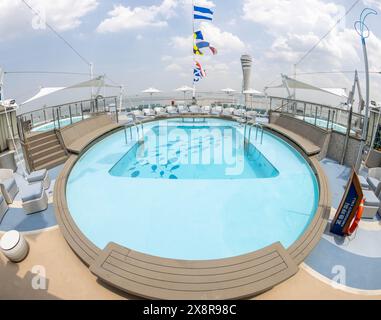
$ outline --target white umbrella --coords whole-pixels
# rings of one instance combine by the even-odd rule
[[[228,96],[234,93],[235,92],[237,91],[231,88],[227,88],[225,89],[220,90],[228,95]],[[233,105],[234,103],[236,101],[233,101]]]
[[[222,89],[221,91],[229,95],[237,91],[231,88],[225,88],[227,89]]]
[[[264,95],[264,93],[256,90],[254,89],[250,89],[243,91],[243,94],[256,95]]]
[[[152,102],[152,100],[153,94],[157,93],[161,93],[161,91],[155,88],[151,87],[141,92],[150,94],[151,98],[151,102]],[[149,108],[151,108],[151,104],[150,104]]]
[[[253,106],[253,96],[264,96],[264,93],[261,92],[257,90],[251,88],[242,92],[244,93],[242,94],[249,95],[250,95],[251,99],[251,110]]]
[[[184,94],[184,102],[185,104],[186,97],[186,93],[189,92],[194,92],[195,90],[194,88],[187,86],[183,86],[179,88],[174,91],[181,92],[185,93]]]

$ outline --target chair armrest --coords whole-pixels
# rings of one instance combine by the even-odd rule
[[[0,169],[0,181],[1,181],[13,178],[13,171],[9,169]]]

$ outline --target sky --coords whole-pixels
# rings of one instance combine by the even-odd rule
[[[130,96],[152,86],[169,93],[183,85],[192,85],[193,76],[192,47],[192,0],[24,0],[65,38],[85,60],[94,63],[95,74],[105,74],[116,83],[123,84]],[[280,73],[293,76],[293,66],[345,13],[355,0],[196,0],[196,4],[214,8],[214,22],[197,24],[195,28],[200,28],[209,42],[219,50],[215,57],[208,53],[199,59],[207,73],[207,77],[198,84],[198,91],[217,91],[228,86],[240,91],[242,84],[242,74],[240,60],[241,54],[250,54],[253,58],[252,87],[260,91],[266,86],[280,84]],[[0,67],[7,72],[24,71],[37,71],[89,73],[89,66],[49,29],[40,20],[21,0],[0,0]],[[360,38],[353,27],[363,8],[368,6],[379,11],[380,15],[368,17],[367,24],[371,32],[367,41],[371,71],[381,72],[381,0],[360,0],[351,12],[310,55],[297,66],[297,73],[364,70]],[[40,86],[64,86],[87,80],[88,76],[81,75],[23,74],[7,74],[5,80],[6,95],[20,102],[34,95]],[[297,75],[299,79],[321,87],[335,87],[350,88],[353,81],[353,74],[323,74]],[[371,79],[371,98],[381,102],[381,74],[372,74]],[[361,83],[364,89],[364,79],[361,73]]]

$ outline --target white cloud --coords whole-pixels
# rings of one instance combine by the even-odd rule
[[[98,7],[98,0],[58,0],[54,1],[48,0],[30,0],[26,2],[36,11],[39,12],[42,17],[56,29],[59,31],[64,31],[74,29],[80,26],[82,22],[82,18]],[[22,34],[28,31],[32,31],[38,19],[33,12],[25,4],[20,1],[8,0],[0,0],[0,33],[2,34],[2,38],[6,37],[10,37]],[[44,29],[42,24],[40,22],[41,29]]]
[[[172,63],[168,65],[165,69],[166,71],[173,72],[179,72],[183,71],[183,67],[180,65],[176,63]]]
[[[380,10],[381,10],[381,4],[380,0],[364,0],[364,4],[370,6],[377,8]]]
[[[147,27],[163,27],[168,25],[168,19],[172,17],[175,13],[173,9],[177,7],[177,2],[174,0],[164,0],[159,6],[155,5],[149,6],[143,6],[131,8],[120,5],[115,6],[108,14],[110,17],[102,21],[96,30],[101,33],[116,32],[125,30],[142,28]]]
[[[289,0],[244,0],[244,13],[243,18],[260,25],[274,39],[270,49],[265,56],[279,63],[285,62],[291,65],[299,61],[307,51],[313,47],[320,39],[345,13],[345,8],[332,2],[325,2],[321,0],[293,0],[291,5]],[[334,68],[342,68],[346,66],[355,66],[359,64],[361,51],[359,38],[352,26],[348,29],[343,20],[315,49],[303,62],[300,67],[307,69],[325,68],[327,70]],[[372,34],[374,45],[378,47],[379,39]]]

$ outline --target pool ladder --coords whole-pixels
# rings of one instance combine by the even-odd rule
[[[133,126],[136,128],[137,134],[137,138],[139,142],[143,141],[144,139],[144,127],[143,123],[139,120],[137,119],[136,115],[132,113],[128,113],[127,116],[131,116],[133,120],[133,125],[128,125],[126,124],[124,127],[125,141],[127,145],[128,143],[128,139],[127,130],[129,127],[130,135],[130,139],[131,141],[133,137],[132,132],[132,128]],[[140,133],[141,131],[141,135]]]
[[[246,144],[250,143],[252,130],[254,128],[256,128],[256,131],[255,140],[258,141],[258,137],[260,133],[260,143],[262,146],[263,142],[264,132],[264,128],[262,124],[255,122],[250,122],[245,125],[245,130],[244,134],[245,140],[245,144]],[[247,126],[249,126],[248,135],[248,136],[246,139],[247,133]]]

